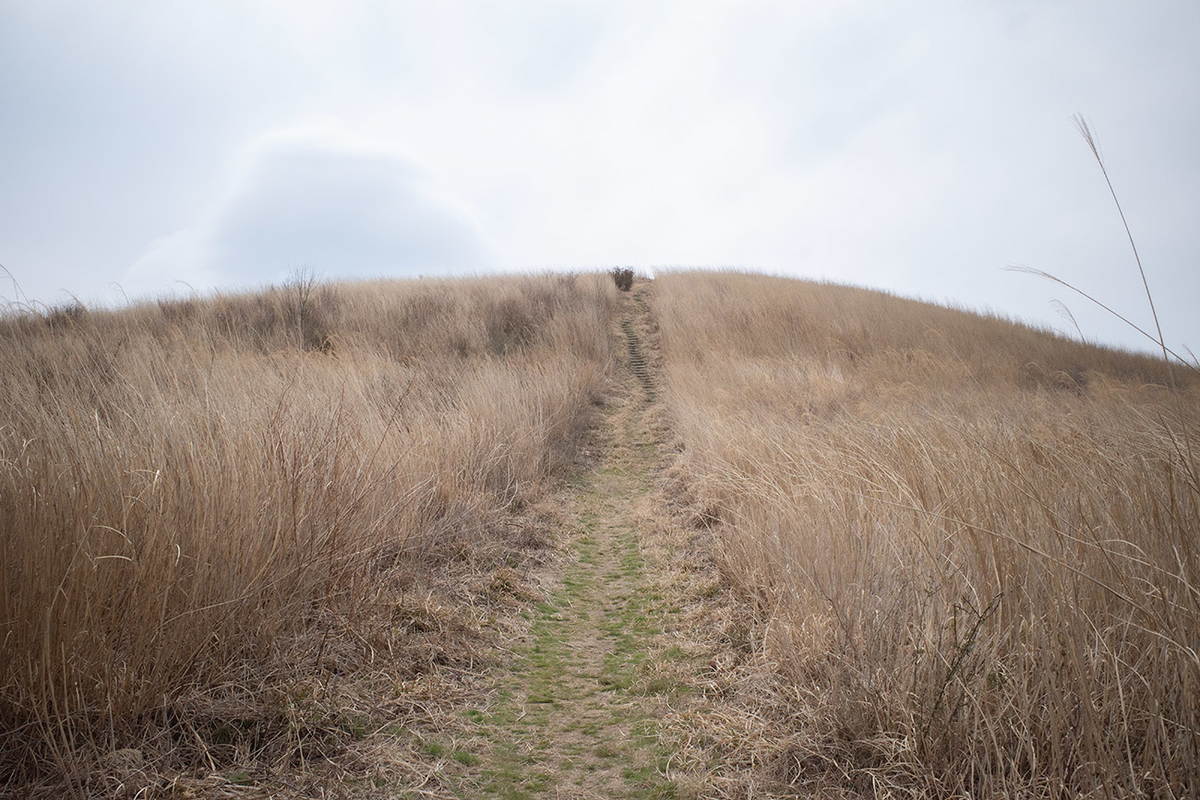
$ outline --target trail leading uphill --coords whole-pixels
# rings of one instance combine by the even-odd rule
[[[553,595],[533,611],[528,640],[516,651],[510,671],[496,678],[495,704],[471,714],[488,743],[461,794],[470,797],[676,797],[676,783],[668,775],[669,754],[660,749],[655,723],[673,686],[655,677],[646,657],[667,610],[646,576],[638,535],[639,511],[651,491],[650,469],[656,458],[656,446],[645,434],[647,408],[654,396],[654,385],[638,333],[638,317],[647,315],[643,283],[629,299],[621,325],[630,355],[624,388],[606,410],[601,433],[603,457],[578,483],[570,494],[570,517],[577,521],[567,566]]]

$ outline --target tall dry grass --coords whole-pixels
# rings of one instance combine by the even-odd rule
[[[759,744],[784,780],[846,791],[924,796],[1198,796],[1200,785],[1200,492],[1195,452],[1200,386],[1187,374],[1173,393],[1161,360],[1083,345],[1020,325],[858,289],[749,275],[668,274],[657,279],[653,307],[661,327],[667,401],[683,449],[678,467],[701,504],[703,519],[718,520],[721,567],[761,615],[763,655],[772,672],[779,737]]]
[[[284,641],[314,628],[331,607],[352,620],[378,580],[394,581],[487,545],[505,513],[534,499],[570,465],[611,359],[608,324],[617,289],[601,275],[319,285],[306,277],[258,294],[161,301],[114,312],[92,312],[77,306],[0,317],[0,723],[5,781],[11,786],[136,741],[145,724],[169,728],[181,697],[272,667]]]

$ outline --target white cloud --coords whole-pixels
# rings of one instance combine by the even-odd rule
[[[137,262],[129,289],[158,288],[176,277],[203,286],[274,280],[293,266],[312,266],[333,275],[480,268],[737,265],[877,286],[1060,324],[1049,302],[1057,288],[1001,271],[1012,262],[1050,271],[1120,305],[1145,324],[1144,297],[1103,182],[1068,119],[1079,110],[1095,122],[1163,311],[1194,344],[1200,335],[1191,306],[1200,289],[1195,138],[1200,132],[1200,84],[1182,79],[1200,71],[1200,6],[1185,0],[1014,0],[988,5],[931,0],[795,3],[772,0],[443,0],[351,0],[335,6],[285,0],[214,0],[186,11],[147,0],[119,0],[98,10],[77,0],[48,0],[0,18],[0,105],[19,125],[0,126],[0,257],[32,296],[49,297],[62,286],[86,297]],[[1072,305],[1088,335],[1130,343],[1126,330]],[[328,117],[341,127],[296,124]]]
[[[441,189],[433,177],[403,150],[384,142],[355,137],[335,125],[323,124],[281,130],[262,135],[241,150],[231,187],[218,206],[199,223],[152,242],[124,278],[129,293],[144,293],[181,280],[197,288],[257,285],[280,281],[295,269],[310,269],[327,278],[475,271],[487,268],[494,261],[490,245],[469,212]]]

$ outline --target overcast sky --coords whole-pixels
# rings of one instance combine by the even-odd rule
[[[1136,336],[1055,284],[1003,269],[1014,264],[1055,273],[1151,328],[1141,281],[1102,176],[1070,118],[1077,111],[1090,118],[1141,252],[1170,344],[1200,348],[1200,2],[1009,0],[958,2],[568,2],[561,0],[350,2],[80,2],[0,0],[0,261],[19,285],[0,274],[0,298],[55,303],[75,295],[86,302],[272,283],[303,267],[328,276],[406,276],[513,270],[731,266],[866,285],[1069,328],[1051,301],[1066,301],[1086,338],[1134,346]]]

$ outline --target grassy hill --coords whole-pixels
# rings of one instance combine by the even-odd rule
[[[652,496],[664,523],[685,528],[739,608],[746,627],[687,631],[726,650],[692,677],[717,713],[664,717],[660,740],[682,742],[708,777],[740,773],[834,795],[1193,795],[1200,790],[1200,487],[1196,454],[1200,381],[1147,356],[1097,348],[1006,321],[854,288],[739,273],[670,273],[640,287],[635,303],[606,274],[320,285],[303,279],[261,293],[153,303],[102,313],[76,306],[0,317],[0,730],[0,791],[121,795],[130,758],[139,774],[225,776],[187,791],[217,795],[263,763],[277,774],[372,757],[355,745],[369,729],[435,727],[477,677],[507,667],[495,635],[544,595],[528,576],[562,538],[558,496],[604,442],[598,409],[636,384],[622,351],[638,337],[658,441],[629,440],[627,448],[658,447]],[[690,796],[739,796],[739,785],[704,778]],[[376,791],[426,773],[395,768]],[[411,762],[441,758],[440,745],[407,755]],[[654,560],[651,529],[640,531],[643,557]],[[706,587],[697,602],[715,604],[720,588]]]
[[[295,716],[312,699],[311,675],[372,670],[379,652],[390,654],[386,677],[399,681],[429,659],[474,658],[456,651],[425,595],[439,579],[446,593],[468,590],[475,573],[505,567],[508,551],[541,534],[516,518],[570,467],[612,360],[608,325],[616,290],[606,275],[318,286],[306,280],[256,294],[151,303],[116,312],[88,312],[79,306],[0,319],[0,619],[0,729],[22,733],[5,739],[1,765],[11,785],[83,768],[108,753],[139,747],[145,759],[159,751],[176,764],[238,760],[237,747],[263,751],[268,759],[304,758],[297,724],[310,740],[333,739],[354,723],[340,717],[345,697]],[[439,638],[415,650],[413,630]],[[460,563],[457,578],[441,575],[447,562]],[[450,619],[450,631],[471,624]]]
[[[773,687],[758,711],[775,721],[761,747],[793,778],[824,779],[856,791],[1048,795],[1084,793],[1171,796],[1195,792],[1200,746],[1200,491],[1197,480],[1198,388],[1194,372],[1176,369],[1177,390],[1161,361],[1069,341],[1019,325],[864,290],[750,275],[670,274],[655,282],[668,408],[681,453],[674,471],[706,524],[715,525],[721,568],[757,614],[761,664]]]

